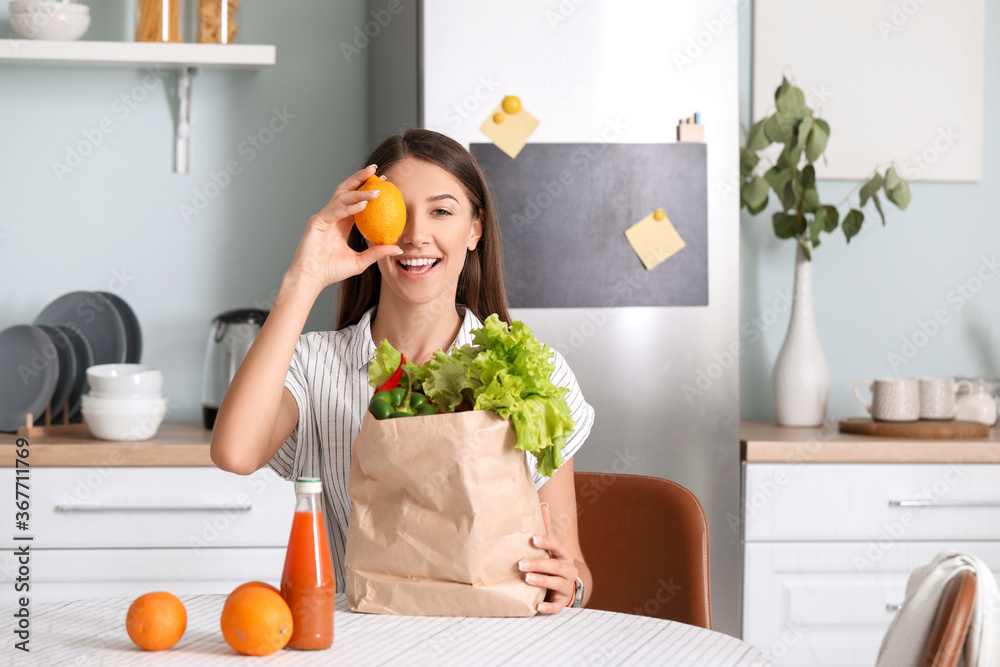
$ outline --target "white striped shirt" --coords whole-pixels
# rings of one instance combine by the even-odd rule
[[[344,590],[344,560],[348,520],[351,506],[348,491],[348,482],[351,465],[351,447],[360,430],[362,418],[374,391],[368,384],[368,366],[377,351],[370,330],[371,309],[355,324],[339,330],[307,333],[299,337],[285,383],[298,405],[298,424],[267,465],[290,482],[299,477],[317,477],[322,480],[324,512],[332,553],[338,593]],[[568,461],[586,440],[593,424],[594,410],[584,399],[575,377],[562,355],[553,350],[554,371],[551,377],[555,384],[569,389],[566,399],[576,426],[562,453]],[[483,325],[471,311],[467,308],[464,320],[453,346],[472,344],[472,330]],[[536,472],[534,456],[526,452],[537,489],[549,479]]]

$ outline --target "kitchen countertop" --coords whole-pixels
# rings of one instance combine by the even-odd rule
[[[1000,429],[993,427],[986,438],[955,440],[937,440],[905,439],[845,434],[839,433],[837,422],[829,422],[819,427],[783,427],[767,422],[743,421],[740,426],[741,456],[745,462],[816,463],[830,462],[847,463],[1000,463]]]
[[[835,421],[820,427],[782,427],[766,422],[743,421],[740,426],[742,460],[749,462],[768,462],[947,463],[1000,463],[1000,428],[991,428],[987,438],[964,440],[912,440],[843,434],[839,433]],[[137,442],[118,442],[99,440],[83,434],[37,437],[29,439],[30,466],[213,466],[209,453],[211,432],[199,422],[164,422],[152,440]],[[4,433],[0,437],[0,467],[14,467],[17,435]]]
[[[204,428],[200,422],[163,422],[153,439],[139,442],[123,442],[100,440],[87,434],[55,435],[29,438],[29,465],[33,467],[70,466],[213,466],[209,453],[212,431]],[[17,434],[1,433],[0,438],[0,467],[13,467],[15,463]]]

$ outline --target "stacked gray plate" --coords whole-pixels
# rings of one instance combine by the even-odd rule
[[[86,367],[107,363],[140,363],[142,344],[141,330],[134,312],[123,299],[113,293],[76,291],[60,296],[44,308],[32,325],[16,325],[0,332],[0,431],[13,431],[25,424],[26,414],[31,413],[36,423],[43,421],[46,406],[52,405],[53,423],[61,423],[67,410],[70,420],[78,421],[82,395],[87,392]]]

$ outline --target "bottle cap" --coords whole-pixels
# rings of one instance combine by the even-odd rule
[[[299,477],[295,483],[295,493],[306,493],[317,494],[322,492],[322,484],[320,478],[313,478]]]

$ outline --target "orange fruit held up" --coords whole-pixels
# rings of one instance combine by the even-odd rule
[[[406,220],[406,207],[400,191],[394,184],[381,179],[376,175],[372,175],[358,190],[380,190],[380,195],[373,201],[369,201],[365,209],[354,215],[355,223],[363,236],[375,245],[389,245],[395,243],[403,231]]]
[[[126,629],[129,636],[136,645],[145,650],[152,651],[164,650],[173,646],[184,634],[187,622],[187,612],[180,599],[168,592],[151,592],[141,596],[132,603],[128,611],[126,621]]]
[[[291,637],[293,628],[293,620],[291,612],[287,604],[280,594],[261,586],[240,586],[230,594],[224,605],[220,621],[221,629],[226,642],[235,650],[243,655],[262,656],[271,654],[285,647]]]
[[[230,595],[245,588],[253,587],[255,586],[260,587],[271,590],[280,595],[280,590],[274,586],[265,582],[257,581],[253,581],[242,584],[233,590]]]

